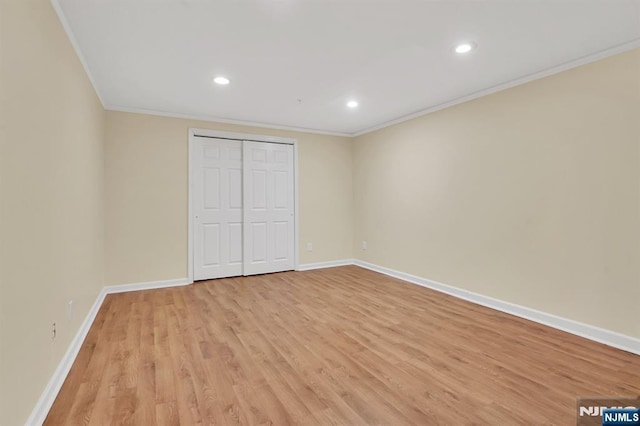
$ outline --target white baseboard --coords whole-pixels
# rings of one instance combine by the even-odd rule
[[[543,312],[454,287],[434,281],[412,275],[359,260],[349,259],[303,264],[299,265],[298,271],[303,271],[349,265],[354,265],[425,287],[484,306],[558,329],[629,352],[640,355],[640,339]],[[157,281],[104,287],[101,291],[52,376],[26,423],[27,426],[41,425],[44,421],[78,354],[86,336],[107,294],[181,286],[191,284],[189,278]]]
[[[176,279],[160,281],[156,281],[136,283],[120,285],[105,286],[106,294],[112,294],[144,290],[164,288],[187,285],[193,283],[192,281],[187,278],[180,279]]]
[[[341,266],[354,265],[355,259],[344,259],[342,260],[338,260],[322,262],[302,264],[300,264],[296,270],[299,271],[305,271],[317,269],[327,268]]]
[[[62,386],[77,356],[95,318],[107,294],[104,287],[99,294],[69,346],[58,366],[46,386],[31,414],[25,424],[28,426],[42,425]]]
[[[361,267],[450,295],[477,304],[510,314],[576,335],[623,350],[640,355],[640,339],[554,315],[479,294],[430,280],[358,260],[354,260],[354,264]]]
[[[81,325],[60,362],[57,367],[26,422],[25,426],[35,426],[42,425],[62,386],[76,358],[102,304],[107,294],[111,294],[126,292],[186,285],[192,282],[186,279],[178,279],[111,286],[106,286],[102,289]]]

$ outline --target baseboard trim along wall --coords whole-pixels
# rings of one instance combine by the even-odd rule
[[[46,386],[37,403],[26,422],[26,426],[33,426],[42,425],[60,390],[76,358],[102,304],[106,295],[125,292],[163,288],[187,285],[193,283],[189,280],[187,278],[170,280],[138,283],[122,285],[106,286],[102,289],[81,325],[60,362]]]
[[[344,259],[342,260],[338,260],[322,262],[302,264],[300,264],[296,270],[299,271],[306,271],[310,270],[327,268],[340,266],[355,265],[355,259]]]
[[[59,364],[45,388],[31,414],[26,422],[26,426],[32,426],[41,425],[44,421],[78,354],[86,336],[107,294],[104,287],[96,299],[73,339]]]
[[[357,266],[390,276],[407,282],[425,287],[480,305],[513,315],[573,334],[629,352],[640,355],[640,339],[586,324],[508,302],[486,296],[437,282],[366,262],[356,259],[353,263]]]
[[[105,288],[106,294],[112,294],[135,291],[155,289],[187,285],[194,282],[186,278],[176,279],[160,281],[155,281],[138,283],[119,285],[106,286]]]
[[[425,287],[477,304],[526,319],[601,343],[636,354],[640,355],[640,340],[629,336],[529,308],[444,284],[352,258],[332,261],[303,264],[299,265],[297,271],[304,271],[341,266],[354,265],[417,285]],[[43,423],[77,356],[85,339],[106,296],[110,294],[188,285],[192,283],[188,278],[109,286],[102,289],[51,378],[26,423],[27,426],[35,426]]]

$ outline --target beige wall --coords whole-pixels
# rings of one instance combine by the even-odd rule
[[[352,143],[348,138],[240,126],[110,111],[107,115],[105,155],[106,203],[106,285],[163,280],[187,277],[187,249],[188,227],[187,209],[188,147],[188,129],[191,127],[298,138],[299,160],[300,263],[307,263],[352,258]],[[313,252],[306,252],[306,242],[313,242]]]
[[[640,49],[412,120],[356,138],[354,150],[355,235],[354,252],[359,259],[507,301],[640,338],[640,252]],[[359,247],[362,240],[369,241],[366,252]]]
[[[104,111],[53,10],[47,0],[1,0],[0,5],[0,201],[0,272],[1,305],[0,332],[1,349],[0,380],[0,425],[20,425],[26,420],[103,285],[103,153]],[[69,322],[66,316],[67,302],[70,298],[75,302],[75,318]],[[57,322],[58,336],[51,340],[52,322]]]
[[[640,293],[640,51],[634,51],[356,138],[344,138],[126,113],[104,112],[54,13],[47,0],[0,0],[0,426],[24,423],[103,285],[184,278],[187,274],[187,128],[194,127],[298,138],[299,142],[300,190],[300,262],[309,263],[356,257],[374,263],[640,338],[637,303]],[[67,300],[75,301],[75,319],[66,320]],[[51,340],[51,323],[57,322],[58,338]],[[314,242],[314,252],[305,252],[306,242]],[[361,240],[370,243],[367,252],[360,249]]]

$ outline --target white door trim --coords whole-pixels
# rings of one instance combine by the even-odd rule
[[[193,197],[193,172],[192,167],[193,163],[192,159],[195,152],[193,144],[196,136],[226,139],[238,140],[242,141],[246,140],[259,142],[276,143],[293,145],[294,153],[294,195],[295,199],[294,214],[294,266],[297,271],[299,264],[299,211],[298,156],[298,143],[297,139],[264,135],[240,133],[196,128],[189,128],[188,133],[188,248],[187,252],[188,272],[188,279],[193,283],[194,273],[194,254],[193,245],[194,241],[193,230],[193,225],[194,209],[192,205]]]

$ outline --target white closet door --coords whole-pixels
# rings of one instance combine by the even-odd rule
[[[243,161],[244,195],[244,275],[248,275],[293,270],[294,266],[294,156],[292,145],[244,141]]]
[[[193,231],[194,251],[194,279],[198,280],[243,275],[243,241],[242,237],[243,223],[242,170],[243,166],[242,159],[243,147],[240,141],[195,137],[192,161],[193,167],[193,205],[195,216]]]

